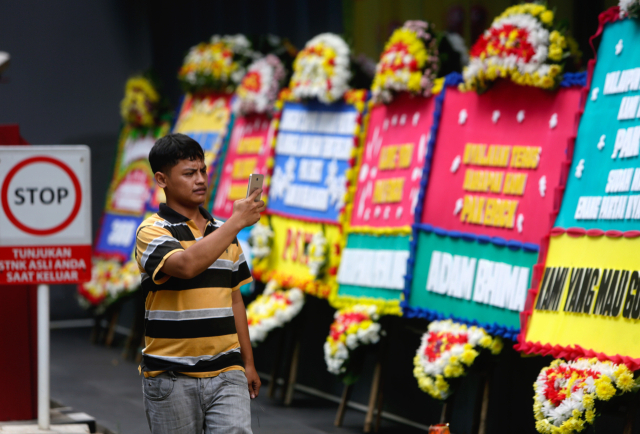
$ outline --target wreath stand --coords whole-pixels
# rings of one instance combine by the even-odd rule
[[[487,434],[486,428],[487,424],[487,419],[489,404],[489,400],[491,376],[492,369],[486,367],[481,373],[480,377],[481,387],[479,387],[477,392],[473,423],[471,432],[475,432],[478,434]]]
[[[378,432],[380,426],[383,400],[383,386],[384,382],[383,371],[383,362],[387,346],[387,341],[381,329],[381,335],[376,362],[372,379],[366,415],[363,430],[366,433],[370,433],[373,426],[374,432]],[[345,385],[334,423],[337,428],[342,426],[348,403],[350,397],[354,386],[352,385]],[[374,423],[374,413],[375,415],[375,426]]]
[[[293,395],[296,382],[299,364],[300,353],[300,349],[304,328],[304,324],[303,320],[306,307],[306,302],[301,311],[292,320],[289,325],[285,326],[277,344],[277,349],[273,366],[271,372],[271,379],[268,389],[267,394],[269,398],[274,398],[276,393],[277,383],[279,378],[278,373],[282,361],[285,360],[284,383],[282,389],[281,397],[285,406],[290,406],[293,399]],[[288,340],[292,348],[290,352],[286,354],[285,347]]]

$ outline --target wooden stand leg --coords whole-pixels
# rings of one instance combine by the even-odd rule
[[[374,411],[378,397],[382,373],[382,366],[381,359],[380,356],[376,364],[374,374],[372,382],[369,400],[367,413],[365,419],[364,430],[362,430],[366,433],[371,432],[371,426],[372,424]]]
[[[118,318],[119,316],[120,311],[120,307],[117,307],[112,313],[105,342],[106,347],[111,347],[112,345]]]
[[[338,427],[342,426],[345,413],[346,409],[353,387],[352,385],[345,385],[343,391],[342,397],[338,409],[334,423],[335,426]]]
[[[377,402],[376,417],[376,421],[374,431],[376,433],[378,433],[380,428],[383,400],[383,387],[381,384],[379,391],[378,399]],[[380,382],[382,383],[385,381],[383,380]]]
[[[451,419],[451,415],[453,407],[452,403],[448,401],[445,401],[442,408],[441,415],[439,423],[442,424],[449,423]]]
[[[277,349],[273,366],[271,372],[271,379],[269,385],[267,394],[269,398],[274,398],[275,392],[277,385],[278,373],[281,361],[282,361],[282,354],[284,350],[284,340],[285,342],[284,330],[282,330],[280,335]]]
[[[486,434],[486,427],[489,403],[490,383],[491,376],[489,372],[484,372],[480,379],[484,380],[481,389],[477,395],[481,402],[476,401],[476,410],[474,418],[474,427],[471,432],[477,432],[477,434]]]
[[[289,406],[292,402],[295,383],[296,382],[299,359],[301,341],[299,333],[297,335],[294,346],[288,378],[285,390],[284,406]]]

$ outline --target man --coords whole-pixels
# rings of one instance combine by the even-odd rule
[[[152,434],[251,433],[250,399],[258,396],[261,383],[254,366],[245,309],[239,288],[252,279],[236,236],[240,230],[257,222],[265,208],[264,201],[253,201],[262,190],[255,191],[249,198],[235,201],[232,216],[223,225],[215,221],[202,206],[207,192],[207,176],[203,150],[197,142],[183,134],[169,134],[156,142],[149,154],[149,160],[158,186],[164,189],[167,202],[160,205],[159,211],[141,224],[137,233],[136,256],[142,275],[142,287],[146,294],[145,311],[145,345],[141,367],[145,410]]]

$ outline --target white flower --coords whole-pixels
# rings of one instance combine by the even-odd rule
[[[293,288],[289,290],[282,290],[277,282],[273,280],[267,283],[264,293],[247,306],[247,316],[249,323],[249,333],[252,344],[256,344],[264,340],[270,331],[278,327],[281,327],[292,320],[300,311],[304,304],[304,297],[300,288]]]
[[[346,341],[346,345],[350,350],[354,350],[358,345],[359,332],[358,331],[358,335],[354,334],[351,334],[347,336]]]
[[[349,66],[349,49],[345,41],[337,35],[330,33],[323,33],[311,39],[299,54],[294,63],[294,70],[290,85],[294,97],[300,99],[315,98],[325,103],[330,103],[340,99],[349,88],[348,82],[351,77]],[[334,55],[332,68],[328,67],[328,55]]]
[[[263,258],[269,255],[271,251],[271,245],[274,234],[270,227],[259,222],[250,230],[249,243],[252,247],[251,252],[254,257],[258,259]]]

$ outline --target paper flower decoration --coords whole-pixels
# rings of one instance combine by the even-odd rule
[[[608,401],[613,397],[627,392],[636,391],[640,387],[634,379],[633,373],[623,364],[618,365],[608,361],[602,362],[594,359],[579,359],[575,361],[554,360],[549,367],[543,368],[534,384],[535,391],[533,408],[538,432],[546,434],[567,433],[579,432],[586,428],[586,424],[592,424],[596,415],[595,406],[596,400]]]
[[[320,102],[330,103],[340,99],[349,88],[348,82],[351,76],[349,68],[349,49],[345,41],[337,35],[330,33],[323,33],[309,40],[304,49],[299,52],[293,64],[293,74],[290,85],[294,99],[300,99],[317,98]]]
[[[93,260],[91,281],[79,285],[79,293],[84,300],[88,302],[90,306],[97,306],[104,302],[107,305],[118,299],[120,296],[133,291],[139,288],[141,281],[141,276],[136,260],[131,260],[124,264],[116,260],[108,259],[110,260],[94,258]]]
[[[125,89],[125,96],[121,103],[121,115],[124,123],[134,127],[153,127],[156,122],[160,97],[152,83],[147,79],[141,76],[137,76],[129,79],[126,84]]]
[[[427,332],[423,335],[421,344],[414,359],[414,375],[418,381],[420,389],[437,399],[447,399],[451,394],[450,385],[446,379],[459,377],[466,374],[466,369],[473,364],[481,349],[490,349],[493,354],[498,354],[502,348],[502,340],[498,337],[492,338],[483,328],[456,323],[450,320],[435,321],[430,324]]]
[[[269,226],[259,222],[251,229],[248,241],[251,247],[251,253],[254,258],[259,259],[266,257],[270,254],[272,242],[274,234]]]
[[[345,375],[348,371],[348,362],[353,351],[361,345],[373,344],[378,342],[380,337],[380,329],[378,307],[374,305],[357,304],[352,306],[338,310],[334,316],[335,320],[330,327],[330,332],[324,345],[324,353],[328,371],[336,375]]]
[[[384,48],[377,66],[372,87],[372,94],[375,101],[388,103],[392,100],[393,92],[400,92],[405,91],[426,96],[431,94],[439,63],[437,41],[433,32],[433,25],[423,21],[407,21],[404,26],[394,31]]]
[[[508,7],[491,25],[471,48],[469,65],[463,71],[464,82],[462,89],[483,92],[496,78],[509,78],[518,84],[550,89],[556,87],[560,82],[563,69],[563,61],[571,55],[566,37],[560,32],[552,28],[554,14],[543,5],[531,3]]]
[[[286,74],[282,63],[277,56],[269,54],[265,57],[256,61],[250,65],[245,75],[239,85],[236,91],[236,99],[233,106],[234,111],[243,115],[247,115],[253,113],[264,113],[273,110],[281,86]]]
[[[251,43],[242,35],[226,36],[214,35],[209,43],[200,43],[190,49],[178,74],[178,78],[186,91],[191,93],[213,91],[232,92],[241,81],[245,74],[247,65],[258,55],[251,48]]]
[[[294,318],[299,313],[303,306],[305,301],[303,292],[299,288],[294,288],[287,290],[283,290],[276,281],[272,280],[267,283],[263,294],[259,295],[255,300],[248,305],[247,310],[248,329],[252,346],[262,342],[273,329],[283,326]]]
[[[320,231],[313,234],[311,241],[306,247],[306,252],[308,259],[308,265],[310,274],[315,278],[318,278],[327,262],[327,241],[322,231]]]

